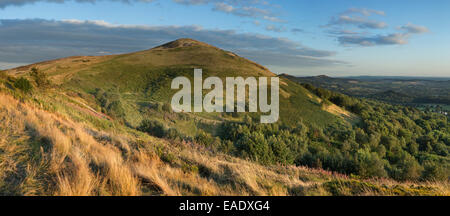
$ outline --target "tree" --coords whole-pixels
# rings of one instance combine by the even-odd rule
[[[423,169],[420,165],[415,159],[414,157],[413,157],[405,151],[403,151],[399,153],[399,158],[397,158],[397,162],[392,168],[392,177],[398,180],[414,180],[419,179],[420,176]]]
[[[366,149],[362,149],[357,152],[356,158],[357,164],[359,167],[358,173],[360,176],[367,177],[376,176],[381,177],[385,177],[388,175],[387,174],[384,168],[384,163],[375,152],[370,152],[370,151]]]

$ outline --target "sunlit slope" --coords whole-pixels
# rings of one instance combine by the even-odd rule
[[[57,96],[56,91],[50,90],[44,95],[37,93],[32,97],[22,97],[19,92],[11,91],[0,82],[0,178],[0,195],[164,195],[386,195],[449,195],[448,183],[401,183],[390,180],[363,180],[322,170],[291,166],[264,166],[234,157],[213,153],[200,146],[156,138],[124,126],[114,120],[108,120],[85,109],[84,105],[78,104],[68,96]],[[20,100],[10,95],[16,95]]]
[[[48,73],[53,81],[69,92],[75,93],[77,97],[81,97],[112,117],[121,119],[126,123],[132,126],[137,126],[142,120],[145,115],[145,108],[164,104],[168,104],[176,90],[171,90],[170,85],[172,79],[178,76],[185,76],[192,79],[194,67],[203,69],[203,77],[216,76],[222,77],[277,76],[266,68],[235,54],[192,39],[181,39],[147,50],[128,54],[96,57],[74,57],[35,64],[31,66],[10,70],[11,74],[17,74],[35,67]],[[301,85],[284,78],[280,78],[280,118],[282,122],[294,126],[300,121],[312,125],[322,127],[335,121],[341,121],[346,119],[326,110],[317,97],[308,93]],[[220,120],[224,118],[219,114],[208,114],[202,113],[196,115],[207,119]],[[108,101],[108,104],[102,104],[102,101]]]

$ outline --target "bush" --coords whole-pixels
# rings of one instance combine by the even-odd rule
[[[165,137],[167,135],[168,131],[164,125],[160,122],[155,120],[150,120],[146,119],[142,121],[140,127],[139,125],[138,130],[142,131],[154,136],[161,138]]]
[[[174,128],[169,128],[167,131],[165,138],[166,136],[169,139],[175,140],[178,139],[182,140],[184,136],[176,129]]]
[[[31,70],[30,75],[34,80],[37,86],[41,88],[46,88],[50,86],[50,81],[48,78],[47,74],[43,72],[38,70],[37,68],[33,67]]]
[[[108,114],[117,118],[124,117],[125,115],[125,108],[124,110],[123,105],[121,101],[122,100],[115,100],[111,102],[106,109],[107,109]]]
[[[225,153],[231,153],[235,151],[235,147],[233,142],[229,140],[225,140],[223,141],[222,141],[220,146],[219,146],[218,150]]]
[[[240,153],[243,158],[249,158],[255,161],[259,162],[263,164],[269,164],[273,163],[273,152],[263,134],[259,132],[252,132],[243,134],[241,138],[236,141],[236,145]]]
[[[32,86],[31,84],[26,78],[22,77],[18,79],[14,82],[14,87],[15,87],[19,89],[25,93],[27,93],[31,92],[32,88]]]
[[[214,138],[209,134],[205,133],[204,131],[200,131],[195,138],[195,142],[204,146],[210,147],[213,143],[214,142]]]

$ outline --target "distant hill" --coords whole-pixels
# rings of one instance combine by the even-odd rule
[[[337,91],[352,96],[366,98],[370,98],[398,104],[408,104],[412,105],[417,104],[424,104],[433,103],[450,105],[450,78],[440,78],[402,77],[386,77],[366,76],[334,78],[324,76],[302,77],[297,77],[289,76],[290,79],[303,83],[308,83],[334,91]]]
[[[429,77],[409,76],[349,76],[347,77],[338,77],[341,78],[348,79],[367,80],[401,80],[406,81],[421,80],[440,81],[450,81],[450,77]]]

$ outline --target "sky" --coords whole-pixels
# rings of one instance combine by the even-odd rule
[[[279,74],[284,73],[300,76],[328,75],[333,76],[356,76],[360,75],[383,76],[419,76],[450,77],[450,1],[446,0],[363,0],[284,0],[280,1],[262,0],[0,0],[0,70],[52,59],[77,55],[103,55],[124,53],[148,49],[179,38],[193,38],[236,53],[266,66],[273,72]]]

